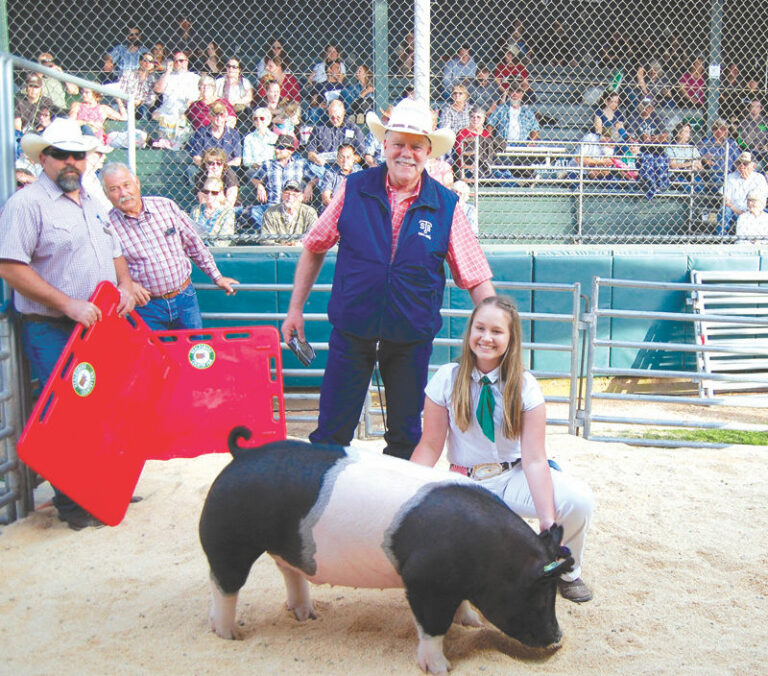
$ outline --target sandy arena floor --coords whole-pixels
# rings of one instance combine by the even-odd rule
[[[28,518],[4,528],[0,537],[0,558],[3,580],[0,592],[1,674],[287,674],[417,674],[415,628],[402,592],[321,587],[312,590],[319,619],[299,624],[285,608],[282,579],[268,556],[257,561],[240,596],[239,615],[243,641],[227,642],[209,632],[207,565],[197,538],[197,519],[209,485],[228,459],[221,453],[188,460],[147,463],[136,492],[145,500],[131,507],[120,527],[73,532],[56,519],[53,508],[44,506]],[[587,547],[584,576],[596,592],[594,601],[581,607],[558,599],[558,617],[565,636],[563,647],[551,656],[529,651],[491,627],[474,629],[453,626],[445,639],[446,653],[457,674],[511,675],[518,674],[766,674],[768,610],[766,514],[766,448],[732,447],[723,450],[645,449],[587,441],[557,431],[548,436],[549,455],[591,484],[599,504]],[[382,442],[364,442],[379,449]]]

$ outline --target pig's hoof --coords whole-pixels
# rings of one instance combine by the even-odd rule
[[[442,650],[442,642],[443,636],[422,638],[419,642],[417,653],[418,664],[423,671],[427,673],[445,676],[452,667],[450,663],[445,657]]]
[[[240,640],[240,637],[233,626],[219,626],[213,617],[210,617],[210,625],[211,631],[215,633],[219,637],[228,640]]]
[[[465,626],[474,627],[483,627],[484,625],[480,616],[470,605],[468,601],[463,601],[459,607],[455,615],[454,620],[455,623]]]
[[[311,603],[311,604],[291,606],[287,604],[288,610],[292,610],[297,620],[302,622],[308,619],[317,619],[316,613]]]

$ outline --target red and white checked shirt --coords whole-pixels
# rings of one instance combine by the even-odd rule
[[[114,207],[109,214],[110,221],[120,239],[131,277],[149,291],[152,296],[160,296],[180,288],[191,275],[190,257],[213,282],[222,276],[217,267],[212,255],[197,232],[194,222],[172,200],[160,197],[142,197],[143,209],[137,218],[132,218]]]
[[[455,283],[461,289],[470,289],[492,278],[492,272],[483,252],[467,220],[463,209],[455,208],[453,216],[448,251],[446,259]],[[344,203],[346,187],[346,182],[333,197],[329,204],[302,240],[303,246],[313,253],[324,253],[340,240],[337,225]],[[406,212],[417,198],[421,188],[421,179],[412,193],[406,194],[399,193],[390,185],[387,175],[386,188],[392,214],[392,261],[396,251],[399,234]]]

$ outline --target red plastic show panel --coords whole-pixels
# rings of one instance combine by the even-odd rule
[[[74,330],[19,439],[18,452],[20,459],[95,516],[109,525],[116,525],[122,520],[146,458],[145,450],[162,418],[168,397],[173,390],[179,368],[152,339],[152,332],[134,312],[128,319],[116,315],[119,293],[112,284],[101,283],[90,299],[102,309],[102,319],[87,330],[79,326]]]
[[[178,377],[162,417],[163,428],[155,438],[149,440],[146,457],[154,459],[189,458],[212,452],[227,452],[227,438],[233,426],[244,425],[251,430],[252,436],[246,445],[254,446],[286,438],[285,412],[282,385],[282,370],[279,332],[273,326],[208,328],[200,330],[156,331],[152,336],[178,367]]]

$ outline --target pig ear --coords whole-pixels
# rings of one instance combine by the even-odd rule
[[[563,527],[557,524],[553,524],[549,529],[539,534],[539,538],[544,542],[548,550],[554,555],[556,554],[558,546],[560,545],[563,535]]]

